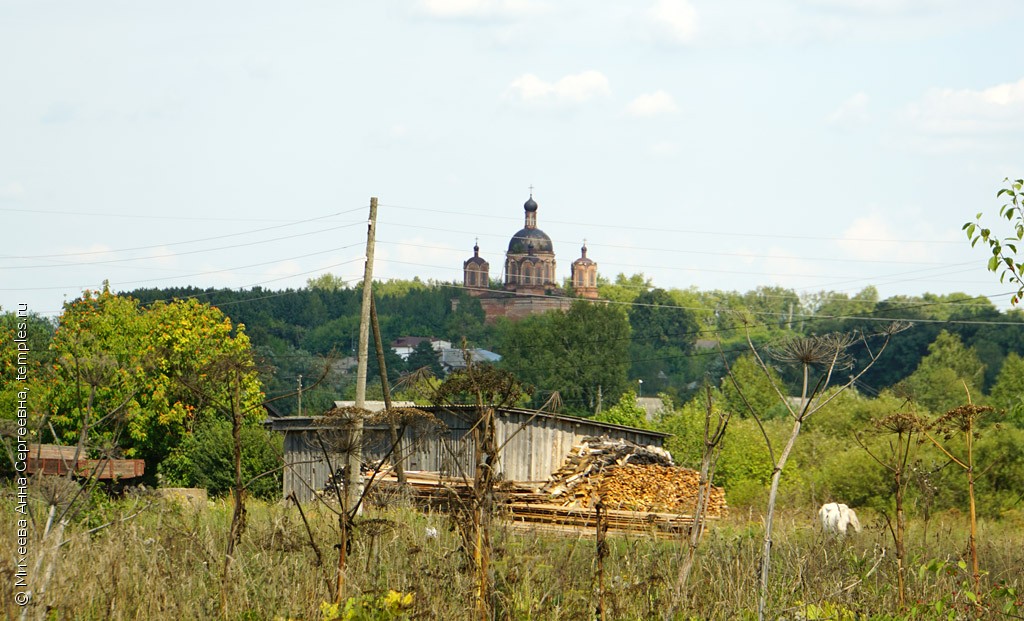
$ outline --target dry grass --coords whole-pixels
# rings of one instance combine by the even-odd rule
[[[230,501],[218,501],[198,510],[155,498],[149,509],[134,519],[87,535],[87,528],[131,513],[131,500],[118,501],[91,510],[88,523],[71,523],[55,577],[45,600],[53,619],[197,619],[218,617],[221,594],[220,574],[231,513]],[[890,539],[882,524],[867,519],[864,533],[844,541],[826,538],[813,526],[814,510],[784,513],[776,526],[770,606],[774,618],[947,618],[934,609],[956,607],[969,617],[980,614],[966,603],[969,574],[956,565],[967,551],[964,516],[946,515],[931,519],[926,536],[913,521],[908,535],[909,601],[928,604],[930,613],[907,611],[896,617],[895,568]],[[415,594],[414,618],[455,620],[471,618],[473,586],[456,535],[445,515],[419,512],[395,501],[387,508],[369,508],[352,554],[346,581],[350,594],[385,593],[388,589]],[[249,523],[234,561],[228,595],[230,619],[320,619],[319,604],[329,599],[328,583],[334,579],[336,519],[330,512],[310,504],[306,513],[325,560],[319,568],[294,506],[252,502]],[[545,534],[500,526],[495,536],[494,568],[497,619],[575,620],[592,618],[596,602],[594,539],[588,535]],[[703,540],[681,619],[739,619],[752,617],[756,608],[757,573],[763,530],[759,520],[749,515],[731,517],[712,526]],[[638,535],[609,538],[610,553],[606,561],[606,603],[609,619],[661,619],[681,556],[682,544]],[[981,524],[980,553],[989,589],[1002,580],[1024,591],[1024,533],[1016,521]],[[0,546],[4,550],[0,610],[6,618],[17,618],[11,569],[16,532],[12,503],[4,502]],[[988,600],[1003,606],[1014,599],[990,595]],[[437,528],[437,539],[425,537],[426,527]]]

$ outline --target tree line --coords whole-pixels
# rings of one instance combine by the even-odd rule
[[[868,332],[895,318],[913,323],[854,387],[860,395],[899,394],[936,413],[960,401],[964,383],[978,399],[1008,410],[1012,420],[1024,420],[1021,410],[1024,343],[1024,311],[999,311],[990,301],[961,294],[901,296],[881,300],[873,286],[854,294],[825,291],[810,295],[779,287],[760,287],[747,293],[659,288],[642,274],[600,280],[601,302],[576,301],[569,310],[487,324],[478,301],[454,284],[413,280],[374,283],[382,338],[387,343],[401,336],[431,337],[494,351],[503,357],[500,365],[534,388],[527,407],[554,402],[563,413],[644,423],[628,405],[635,394],[662,395],[679,406],[690,401],[704,384],[722,387],[723,399],[739,406],[724,381],[727,366],[744,375],[747,335],[757,347],[797,336],[857,331]],[[215,361],[251,355],[253,370],[245,379],[246,412],[254,425],[265,416],[261,402],[280,415],[297,413],[301,375],[303,413],[318,413],[354,393],[354,360],[361,291],[327,275],[310,281],[307,287],[280,291],[179,288],[92,292],[68,304],[57,321],[32,316],[32,355],[40,388],[30,395],[48,437],[69,444],[88,419],[125,424],[98,431],[97,438],[153,465],[151,471],[185,484],[216,471],[201,455],[217,455],[208,446],[224,442],[228,425],[209,404],[226,396],[210,379]],[[425,343],[405,361],[385,346],[388,377],[400,397],[417,369],[441,374],[435,352]],[[10,333],[16,318],[3,312],[4,365],[14,364]],[[376,356],[369,356],[370,398],[381,395]],[[781,365],[771,371],[795,392],[797,377]],[[253,459],[273,460],[274,442],[267,438]],[[10,373],[4,374],[0,403],[14,399]],[[854,359],[871,354],[852,347]],[[748,372],[746,381],[757,384],[757,374]]]

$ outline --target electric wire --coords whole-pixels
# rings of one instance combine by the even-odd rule
[[[110,254],[171,247],[237,237],[314,222],[358,211],[355,209],[297,221],[293,221],[282,224],[239,232],[189,240],[118,249],[86,251],[67,253],[17,256],[11,255],[0,255],[0,259],[20,260],[31,259],[56,258],[86,256],[98,254]],[[162,258],[168,255],[161,255]]]

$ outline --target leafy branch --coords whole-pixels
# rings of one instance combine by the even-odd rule
[[[962,228],[965,232],[973,248],[979,241],[988,245],[992,256],[988,259],[987,270],[1000,274],[1000,282],[1009,282],[1018,288],[1011,299],[1011,304],[1016,305],[1024,298],[1024,262],[1018,258],[1018,244],[1024,243],[1024,179],[1018,179],[1011,182],[1008,177],[1003,181],[1008,185],[997,192],[997,198],[1005,197],[1008,202],[1004,203],[1000,209],[999,216],[1006,219],[1011,224],[1008,236],[1001,237],[991,229],[981,225],[982,212],[977,213],[975,221],[965,223]]]

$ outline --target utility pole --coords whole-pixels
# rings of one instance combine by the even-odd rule
[[[386,410],[390,411],[392,407],[390,389],[382,341],[375,303],[375,298],[371,297],[370,312],[372,329],[373,333],[383,395]],[[391,459],[399,484],[406,484],[406,479],[402,462],[402,448],[397,426],[394,420],[389,418],[388,423],[392,444],[392,455]]]
[[[367,373],[367,359],[370,324],[370,315],[372,296],[372,278],[374,255],[375,233],[378,199],[371,196],[366,248],[366,259],[364,272],[359,340],[357,354],[358,358],[355,408],[365,409]],[[351,430],[345,479],[346,501],[347,508],[355,507],[361,494],[360,487],[362,454],[361,445],[362,441],[363,419],[358,415],[350,422]]]
[[[302,376],[300,373],[297,378],[297,386],[298,384],[297,395],[298,402],[297,409],[297,416],[302,416],[302,387],[303,389],[302,380]]]

